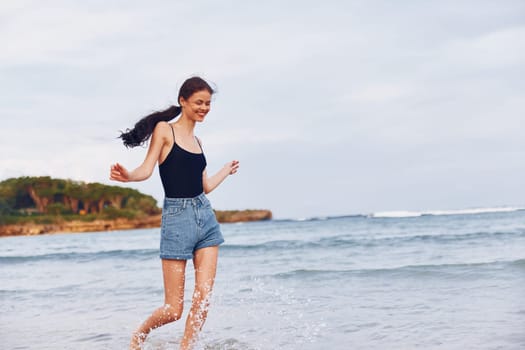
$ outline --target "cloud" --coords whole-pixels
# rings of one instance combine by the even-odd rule
[[[118,1],[74,2],[57,0],[43,3],[35,1],[4,2],[0,4],[0,39],[5,45],[0,56],[1,178],[15,174],[48,175],[106,182],[108,165],[117,160],[132,168],[142,162],[146,149],[127,150],[114,138],[144,115],[175,103],[177,90],[186,77],[197,73],[218,85],[212,111],[195,132],[203,139],[211,174],[230,159],[241,158],[241,171],[236,178],[226,182],[213,196],[220,207],[265,206],[276,209],[276,216],[302,216],[395,209],[426,209],[520,202],[525,194],[519,185],[525,141],[520,133],[525,98],[521,73],[525,61],[523,3],[511,1],[502,3],[441,1],[393,3],[388,1],[362,2],[252,2],[231,1],[227,4],[210,1],[177,2],[167,1],[140,2]],[[132,185],[161,198],[163,192],[157,180]],[[446,195],[456,183],[473,184],[471,189],[463,188],[448,199]],[[499,191],[485,189],[495,182],[508,184]],[[296,201],[293,206],[282,199],[283,193]]]
[[[44,6],[39,2],[34,2],[23,8],[14,10],[12,8],[9,16],[5,16],[2,31],[0,31],[0,40],[7,44],[0,53],[0,61],[3,65],[14,64],[18,65],[23,64],[56,63],[67,64],[75,63],[96,64],[96,57],[88,54],[91,47],[98,46],[116,39],[131,28],[134,24],[134,16],[128,13],[123,9],[116,11],[87,10],[70,6]]]
[[[363,86],[358,90],[350,94],[350,103],[358,103],[362,102],[371,103],[381,103],[401,98],[406,98],[414,95],[413,94],[412,89],[406,85],[400,84],[391,84],[381,83],[379,84]]]

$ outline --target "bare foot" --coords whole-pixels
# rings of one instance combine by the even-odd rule
[[[134,332],[136,333],[133,333],[130,343],[129,350],[141,350],[142,348],[142,346],[147,336],[148,335],[144,333],[140,333]]]

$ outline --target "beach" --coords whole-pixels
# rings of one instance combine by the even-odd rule
[[[276,220],[221,225],[226,242],[221,246],[216,284],[208,319],[197,348],[230,350],[407,349],[525,349],[525,301],[523,294],[525,283],[525,210],[496,212],[398,215],[354,216],[297,220]],[[163,292],[160,264],[158,256],[159,228],[107,232],[0,238],[0,339],[5,349],[124,349],[134,328],[155,308],[162,304]],[[152,332],[143,349],[176,349],[185,324],[180,321]],[[185,310],[183,317],[187,315],[193,283],[192,262],[187,267]]]

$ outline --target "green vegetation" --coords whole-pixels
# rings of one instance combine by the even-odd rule
[[[0,182],[0,225],[34,223],[48,224],[74,220],[91,221],[98,219],[106,219],[126,218],[130,219],[139,218],[160,213],[161,209],[157,207],[156,200],[151,196],[143,194],[136,190],[123,187],[106,185],[98,183],[89,183],[60,179],[54,179],[50,177],[21,177],[9,179]]]

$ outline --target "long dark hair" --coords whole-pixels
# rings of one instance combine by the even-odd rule
[[[157,123],[161,121],[169,121],[181,114],[182,108],[174,105],[162,111],[158,111],[144,117],[138,121],[132,129],[128,129],[119,136],[126,147],[134,147],[144,144],[150,137]],[[206,90],[211,94],[216,93],[206,81],[199,77],[195,76],[188,79],[184,82],[180,88],[177,100],[180,104],[181,97],[186,100],[190,98],[190,96],[196,92]]]

